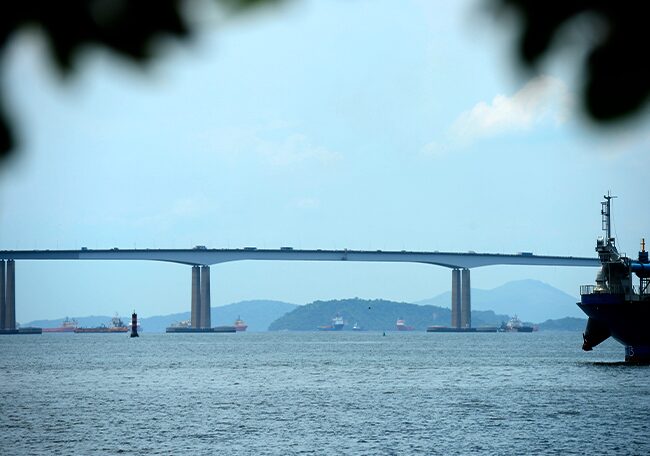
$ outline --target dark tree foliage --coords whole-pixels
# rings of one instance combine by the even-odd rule
[[[163,37],[181,40],[190,38],[191,30],[182,14],[186,2],[181,0],[21,0],[5,3],[0,14],[0,53],[4,52],[12,36],[25,27],[32,27],[41,31],[49,46],[49,50],[59,70],[66,76],[74,71],[75,60],[81,51],[90,47],[102,47],[139,64],[146,64],[153,56],[153,44]],[[15,144],[9,122],[0,96],[0,158],[8,154]],[[244,10],[258,4],[272,3],[280,0],[215,0],[230,11]]]
[[[650,65],[646,62],[647,56],[644,46],[648,41],[648,20],[643,3],[626,0],[573,0],[551,1],[527,0],[494,0],[498,5],[517,12],[522,27],[518,42],[520,59],[529,67],[535,67],[542,58],[557,48],[560,35],[564,28],[581,18],[591,17],[594,21],[585,21],[582,25],[591,26],[594,35],[601,37],[590,49],[582,70],[584,82],[582,102],[586,112],[592,119],[601,124],[608,123],[634,115],[645,105],[650,92]]]
[[[650,69],[641,53],[647,19],[638,3],[627,0],[565,0],[558,2],[544,2],[537,0],[490,0],[498,5],[518,12],[522,25],[519,47],[522,60],[531,67],[552,50],[555,41],[562,27],[583,14],[593,14],[601,18],[607,29],[602,40],[594,46],[585,65],[585,86],[583,99],[586,110],[595,121],[606,122],[636,113],[647,100],[650,89]],[[5,4],[0,15],[0,53],[4,52],[6,45],[15,33],[26,27],[34,27],[42,31],[58,69],[65,75],[73,72],[75,60],[81,50],[93,46],[107,49],[140,64],[146,64],[153,56],[153,44],[162,37],[187,40],[192,31],[182,15],[185,0],[21,0]],[[15,145],[0,93],[0,158],[8,154]],[[283,0],[214,0],[230,10],[240,10],[261,4],[275,3]]]

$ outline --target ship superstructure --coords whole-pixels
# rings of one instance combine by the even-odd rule
[[[589,317],[583,337],[583,350],[589,351],[611,336],[625,346],[625,361],[650,363],[650,332],[648,325],[650,318],[650,263],[643,238],[637,259],[632,259],[619,253],[614,238],[611,233],[611,204],[614,197],[608,193],[601,204],[602,228],[606,236],[597,238],[596,249],[602,266],[597,275],[594,285],[583,285],[580,290],[581,302],[577,304]]]
[[[403,318],[399,318],[396,322],[396,329],[399,331],[413,331],[415,328],[412,326],[406,325],[405,321]]]
[[[73,332],[78,326],[78,322],[74,319],[70,320],[67,316],[59,327],[49,328],[43,328],[42,331],[49,333],[60,333]]]
[[[338,331],[342,330],[345,324],[345,323],[341,315],[337,313],[332,319],[332,321],[331,325],[327,325],[321,326],[318,327],[318,330],[325,331]]]
[[[248,325],[242,320],[240,316],[238,316],[234,323],[234,328],[235,326],[236,331],[241,332],[245,332],[248,327]]]

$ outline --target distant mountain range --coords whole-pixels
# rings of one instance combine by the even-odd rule
[[[492,290],[472,289],[471,302],[472,310],[491,310],[498,314],[517,315],[522,320],[538,323],[550,319],[560,319],[565,317],[586,318],[576,304],[579,299],[538,280],[520,280],[509,282]],[[450,307],[451,299],[451,292],[445,292],[433,298],[417,302],[416,304]]]
[[[407,325],[413,326],[418,330],[424,330],[431,325],[449,325],[451,318],[450,303],[452,298],[449,291],[433,298],[415,303],[409,303],[378,300],[349,299],[330,301],[318,301],[302,306],[279,301],[263,300],[244,301],[220,307],[211,307],[212,326],[231,325],[239,315],[249,326],[248,331],[287,330],[316,330],[318,326],[329,324],[337,312],[344,318],[349,329],[356,323],[369,330],[394,330],[397,318],[403,318]],[[500,325],[516,313],[522,321],[538,323],[541,330],[584,330],[587,320],[576,305],[577,299],[545,283],[535,280],[521,280],[507,283],[491,290],[472,289],[472,326],[487,326]],[[141,318],[140,323],[145,332],[164,332],[165,328],[175,322],[190,319],[190,311],[168,315]],[[111,316],[75,317],[80,326],[90,327],[110,323]],[[27,323],[22,326],[55,327],[60,325],[63,318],[52,320],[38,320]],[[123,321],[128,322],[131,316],[124,316]]]
[[[211,308],[211,318],[213,326],[232,325],[237,317],[241,316],[248,326],[248,332],[266,331],[272,322],[286,313],[296,309],[297,305],[278,301],[264,300],[254,300],[250,301],[244,301],[224,306]],[[139,322],[145,332],[164,332],[165,328],[176,322],[190,319],[190,311],[168,315],[140,318]],[[80,326],[87,327],[93,327],[102,324],[109,325],[112,316],[91,316],[89,317],[75,317]],[[47,328],[60,326],[64,319],[60,318],[52,320],[41,320],[33,321],[23,325]],[[125,323],[130,322],[130,315],[122,318]]]

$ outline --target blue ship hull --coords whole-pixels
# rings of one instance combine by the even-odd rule
[[[650,301],[646,300],[636,301],[626,301],[623,294],[604,293],[584,294],[578,306],[589,318],[584,335],[583,350],[589,350],[611,336],[625,347],[625,360],[629,362],[650,362],[650,331],[647,326],[650,319]]]
[[[645,249],[645,239],[641,239],[641,247],[638,253],[638,259],[633,259],[619,253],[611,229],[611,201],[614,197],[608,192],[601,204],[602,229],[605,235],[597,238],[595,248],[601,263],[601,270],[596,274],[595,284],[580,286],[581,302],[577,304],[588,317],[587,326],[583,335],[583,350],[589,351],[611,336],[625,347],[625,361],[635,363],[650,363],[650,332],[648,328],[650,313],[650,264],[649,253]]]

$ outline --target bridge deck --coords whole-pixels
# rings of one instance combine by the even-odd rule
[[[245,248],[243,249],[125,249],[93,250],[89,249],[73,250],[11,250],[0,251],[0,259],[27,260],[130,260],[171,262],[192,265],[209,265],[235,261],[251,260],[300,261],[351,261],[374,262],[403,262],[431,264],[451,268],[471,268],[494,265],[570,266],[591,267],[601,266],[598,258],[563,256],[544,256],[528,254],[498,254],[492,253],[456,252],[394,251],[332,250],[268,249],[259,249]]]

